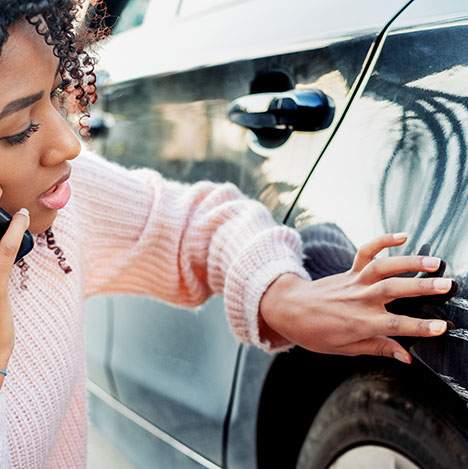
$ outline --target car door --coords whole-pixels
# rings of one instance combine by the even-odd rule
[[[158,15],[158,2],[152,2],[141,27],[116,36],[101,52],[100,113],[106,136],[99,143],[105,156],[128,167],[147,166],[159,171],[165,176],[188,182],[204,179],[235,182],[247,195],[262,201],[280,223],[290,209],[312,167],[338,126],[378,47],[382,29],[409,2],[394,0],[378,5],[369,0],[356,1],[351,5],[337,0],[328,2],[299,0],[287,5],[269,0],[199,2],[183,0],[164,23]],[[229,330],[223,311],[222,297],[216,296],[209,300],[197,314],[150,299],[124,295],[113,295],[112,302],[111,374],[115,387],[115,410],[126,408],[135,425],[120,439],[126,453],[141,465],[152,463],[151,467],[192,467],[194,461],[207,467],[223,466],[227,439],[225,428],[229,412],[239,347]],[[314,90],[324,93],[333,110],[328,121],[322,121],[318,131],[278,128],[266,133],[255,132],[241,125],[229,111],[236,100],[246,98],[253,115],[259,102],[287,104],[287,91],[302,99]],[[151,434],[145,444],[144,431]],[[112,429],[118,438],[119,427]]]
[[[466,137],[468,130],[468,84],[466,77],[468,66],[468,10],[465,2],[456,0],[440,3],[418,0],[407,8],[388,31],[383,48],[375,59],[375,67],[369,71],[342,124],[311,175],[298,200],[289,221],[301,231],[317,277],[343,271],[348,267],[357,246],[384,232],[409,232],[408,242],[400,248],[391,249],[386,255],[417,253],[425,244],[427,252],[440,257],[447,263],[446,275],[458,282],[458,292],[447,304],[425,301],[410,304],[402,313],[447,319],[454,323],[456,329],[437,339],[412,341],[411,351],[464,399],[468,399],[468,377],[466,369],[468,326],[466,313],[468,309],[467,259],[468,221],[467,202],[468,174]],[[333,262],[319,262],[317,255],[326,241]]]

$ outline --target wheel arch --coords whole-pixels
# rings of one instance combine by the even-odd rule
[[[285,469],[294,469],[304,439],[316,415],[327,398],[341,383],[357,374],[376,372],[396,376],[422,399],[431,398],[442,404],[445,412],[460,426],[467,421],[467,412],[465,404],[460,397],[427,368],[415,360],[411,366],[401,364],[391,359],[364,356],[356,357],[332,356],[313,353],[296,347],[290,352],[279,354],[272,363],[263,385],[257,416],[257,460],[259,469],[278,467]],[[468,436],[468,429],[463,427],[462,431]]]

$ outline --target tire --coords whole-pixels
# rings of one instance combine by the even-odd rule
[[[340,456],[359,446],[376,445],[383,451],[381,447],[393,449],[393,454],[401,455],[418,467],[425,469],[468,469],[468,441],[449,419],[449,412],[444,412],[429,399],[414,396],[409,384],[404,385],[394,377],[380,373],[369,373],[352,377],[337,387],[324,403],[313,422],[307,434],[298,458],[297,469],[325,469],[338,460]],[[362,461],[356,465],[345,465],[341,467],[376,468],[384,467],[375,461],[370,465],[365,465]],[[391,467],[413,467],[411,463],[407,466],[396,465]],[[362,448],[358,451],[368,451]]]

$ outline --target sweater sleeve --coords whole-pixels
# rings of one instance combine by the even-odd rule
[[[202,181],[193,184],[183,183],[163,178],[157,171],[149,168],[137,168],[129,169],[89,151],[84,151],[74,162],[71,183],[82,231],[84,266],[84,297],[102,293],[125,293],[150,296],[169,303],[191,308],[197,307],[213,294],[224,294],[226,314],[232,331],[239,340],[253,344],[268,352],[286,350],[292,346],[287,341],[274,343],[259,335],[258,309],[261,298],[268,286],[280,275],[287,272],[295,273],[306,279],[310,278],[302,264],[302,242],[299,234],[291,228],[276,223],[264,205],[246,196],[233,184]]]
[[[0,389],[0,469],[10,469],[11,465],[10,461],[10,457],[7,442],[7,432],[6,409],[6,401],[4,391]]]

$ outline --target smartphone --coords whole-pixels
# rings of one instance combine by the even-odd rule
[[[15,260],[14,262],[15,264],[28,254],[32,250],[34,246],[34,242],[33,237],[30,231],[26,230]],[[0,209],[0,239],[4,236],[12,219],[12,216],[8,212],[1,208]]]

